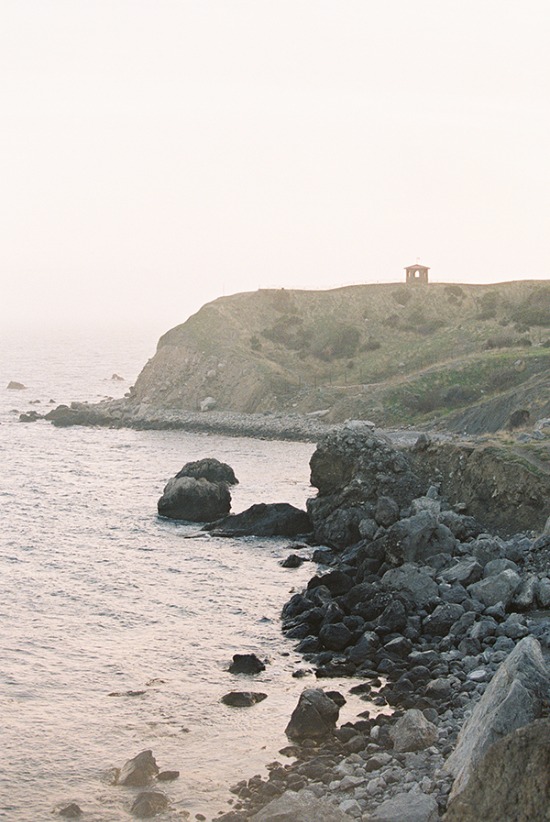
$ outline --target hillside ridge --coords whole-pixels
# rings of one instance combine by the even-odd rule
[[[291,412],[322,415],[327,422],[340,422],[348,418],[371,419],[381,426],[440,426],[451,431],[484,432],[505,428],[513,411],[524,409],[533,420],[550,415],[550,283],[531,280],[485,285],[431,283],[427,285],[396,283],[353,285],[325,291],[262,289],[218,298],[161,337],[154,357],[145,365],[131,393],[131,401],[161,409],[199,410],[205,408],[242,413]]]

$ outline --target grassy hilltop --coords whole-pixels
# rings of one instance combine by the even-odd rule
[[[158,407],[196,410],[207,396],[215,399],[217,409],[244,412],[296,411],[304,413],[325,412],[325,419],[336,422],[349,418],[369,418],[382,427],[439,423],[450,430],[495,431],[505,426],[513,410],[528,409],[533,420],[550,414],[550,282],[522,281],[493,285],[420,284],[384,284],[351,286],[328,291],[262,290],[216,299],[160,339],[155,356],[146,364],[135,386],[134,397]]]

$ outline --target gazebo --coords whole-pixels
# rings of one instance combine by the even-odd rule
[[[429,267],[417,263],[417,264],[412,265],[405,268],[406,276],[406,283],[419,283],[428,284],[428,275]]]

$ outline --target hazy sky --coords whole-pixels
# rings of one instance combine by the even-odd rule
[[[417,257],[430,267],[433,280],[471,283],[550,277],[550,2],[544,0],[148,0],[0,0],[0,317],[57,320],[67,313],[85,319],[150,319],[168,328],[220,295],[266,287],[324,288],[358,282],[396,281]]]

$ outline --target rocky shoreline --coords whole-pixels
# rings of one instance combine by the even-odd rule
[[[287,637],[295,641],[306,665],[294,674],[328,686],[307,688],[301,696],[317,705],[330,703],[328,724],[318,709],[303,733],[287,734],[291,743],[280,753],[294,762],[271,762],[267,779],[257,775],[232,787],[231,809],[216,816],[223,822],[344,822],[349,818],[379,822],[475,822],[482,806],[486,820],[549,820],[550,794],[550,669],[550,527],[525,529],[504,538],[490,531],[459,501],[444,498],[445,477],[422,457],[432,447],[430,438],[417,432],[396,433],[394,439],[374,431],[371,423],[355,421],[334,428],[316,417],[144,411],[122,400],[95,405],[79,404],[59,408],[45,417],[55,424],[193,430],[242,436],[319,441],[311,461],[312,483],[319,492],[306,506],[312,533],[305,541],[319,567],[304,591],[294,594],[282,611],[282,626]],[[367,704],[356,720],[337,727],[338,709],[346,695],[330,690],[330,679],[349,677],[349,693],[358,694]],[[539,523],[548,513],[548,497],[541,503],[533,497]],[[289,553],[299,561],[303,542],[289,544]],[[495,504],[483,489],[478,510]]]
[[[550,667],[550,534],[519,533],[506,540],[485,532],[480,523],[446,503],[435,484],[425,487],[404,453],[396,451],[385,438],[348,428],[325,436],[312,459],[312,481],[320,493],[307,503],[317,548],[312,558],[321,566],[304,591],[294,595],[282,610],[283,630],[296,644],[309,668],[295,673],[315,677],[319,682],[350,676],[350,690],[383,712],[366,709],[358,719],[337,729],[335,720],[327,728],[318,710],[301,735],[287,732],[292,744],[280,753],[297,757],[292,764],[271,763],[267,780],[256,776],[233,787],[233,809],[216,817],[224,822],[291,822],[342,822],[350,818],[380,822],[431,822],[443,818],[451,822],[472,822],[481,818],[495,820],[549,820],[550,794]],[[327,698],[338,706],[345,696],[315,685],[304,692],[308,700]]]

